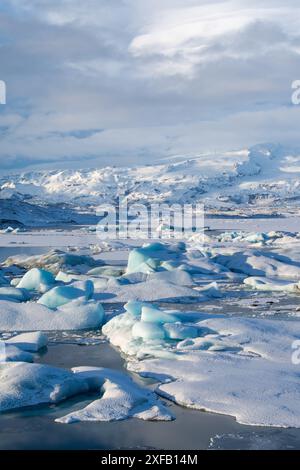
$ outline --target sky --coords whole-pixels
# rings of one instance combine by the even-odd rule
[[[0,106],[0,172],[16,172],[34,169],[81,168],[97,166],[147,164],[175,155],[189,155],[238,149],[265,142],[274,142],[299,144],[300,107],[291,103],[291,83],[300,78],[300,0],[226,0],[50,0],[0,0],[0,79],[5,81],[7,88],[7,104]]]

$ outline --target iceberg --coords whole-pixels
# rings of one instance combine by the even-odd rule
[[[12,332],[17,331],[47,331],[78,330],[98,328],[102,326],[104,319],[104,311],[101,303],[92,300],[86,301],[81,299],[77,299],[52,311],[43,305],[31,302],[21,304],[5,301],[0,301],[0,331]]]
[[[92,281],[86,281],[78,287],[74,285],[63,286],[59,286],[55,287],[44,294],[37,302],[37,303],[45,306],[51,309],[55,309],[66,304],[71,301],[79,298],[83,298],[88,301],[92,296],[94,291],[94,286]]]
[[[164,328],[166,335],[167,338],[177,340],[183,340],[187,338],[195,338],[199,336],[199,332],[197,328],[193,326],[185,325],[184,325],[180,323],[164,323]]]
[[[164,323],[170,323],[178,321],[178,318],[172,314],[166,313],[159,309],[152,306],[142,306],[141,320],[144,322],[150,322],[163,324]]]
[[[136,317],[141,316],[143,306],[148,306],[148,303],[144,302],[133,301],[129,301],[124,305],[124,309],[131,314]]]
[[[172,257],[178,257],[178,251],[184,249],[185,245],[180,246],[174,249],[167,245],[162,243],[157,242],[143,245],[143,247],[134,249],[129,253],[127,269],[125,274],[129,274],[137,272],[150,273],[155,272],[160,266],[163,261],[171,258]]]
[[[146,340],[157,340],[164,339],[165,337],[165,333],[164,328],[160,324],[152,322],[143,321],[139,321],[134,324],[134,325],[132,329],[132,334],[133,338],[142,338]]]
[[[55,283],[55,279],[52,273],[38,268],[32,268],[26,273],[17,285],[18,289],[25,289],[30,291],[33,290],[38,292],[43,293],[50,289]]]

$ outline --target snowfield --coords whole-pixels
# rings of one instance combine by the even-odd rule
[[[27,173],[2,177],[0,181],[0,222],[5,228],[8,224],[15,226],[38,226],[55,225],[59,223],[86,224],[97,223],[95,212],[97,205],[104,203],[114,203],[118,197],[127,198],[128,203],[190,203],[203,202],[211,215],[221,214],[226,215],[229,210],[243,215],[264,214],[279,214],[297,210],[300,193],[299,175],[300,171],[300,150],[276,144],[256,145],[249,149],[221,154],[206,154],[187,158],[178,156],[150,166],[131,168],[106,168],[86,170],[71,170]]]

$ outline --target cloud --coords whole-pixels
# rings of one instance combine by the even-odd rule
[[[299,6],[292,0],[283,3],[276,0],[259,1],[144,0],[64,0],[2,0],[0,11],[0,30],[1,78],[7,83],[7,106],[0,106],[0,129],[1,137],[0,170],[10,171],[16,168],[69,165],[74,166],[144,163],[169,155],[204,151],[215,147],[217,142],[220,149],[236,148],[262,141],[297,140],[299,108],[291,106],[291,82],[299,78],[300,62]]]

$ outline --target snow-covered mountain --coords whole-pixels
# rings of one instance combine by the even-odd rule
[[[277,144],[256,145],[248,150],[215,154],[205,154],[189,157],[178,156],[163,161],[159,164],[130,168],[107,167],[98,169],[73,170],[25,173],[21,175],[8,176],[0,180],[0,221],[14,220],[24,224],[36,225],[38,221],[44,224],[65,222],[82,223],[83,218],[78,215],[80,211],[93,212],[98,205],[104,202],[114,202],[117,198],[126,196],[129,202],[149,203],[153,202],[178,203],[204,202],[208,210],[215,211],[242,210],[247,211],[291,209],[295,210],[300,199],[300,151]]]

